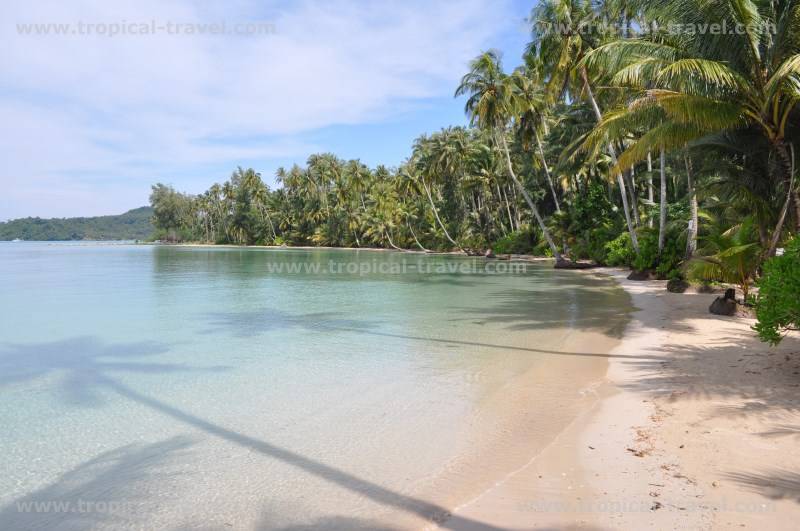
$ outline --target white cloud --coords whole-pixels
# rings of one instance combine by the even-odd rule
[[[211,2],[139,0],[72,0],[6,4],[0,36],[0,72],[0,176],[5,192],[0,201],[0,219],[26,214],[53,215],[108,213],[143,202],[150,183],[159,178],[199,190],[221,175],[210,175],[222,165],[234,166],[237,161],[300,157],[320,147],[303,140],[304,134],[330,125],[374,123],[391,118],[423,98],[449,96],[467,61],[511,23],[507,3],[470,0],[443,2],[416,0],[401,2],[318,1],[269,3],[252,1]],[[275,34],[255,36],[183,36],[162,34],[146,36],[70,36],[18,35],[16,23],[83,23],[146,22],[196,23],[263,21],[274,24]]]

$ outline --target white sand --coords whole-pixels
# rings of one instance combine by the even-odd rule
[[[616,277],[633,298],[637,311],[625,332],[624,341],[612,354],[606,380],[598,384],[595,402],[523,468],[497,482],[495,486],[456,510],[448,528],[481,529],[483,525],[511,529],[797,529],[800,525],[800,353],[800,340],[796,335],[786,339],[780,347],[772,348],[758,341],[750,329],[753,320],[713,316],[706,311],[714,295],[667,293],[664,282],[630,282],[619,271],[603,270]]]

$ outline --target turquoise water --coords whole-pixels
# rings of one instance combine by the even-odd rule
[[[461,257],[322,250],[284,250],[30,243],[0,243],[0,468],[0,529],[249,529],[357,526],[361,523],[395,521],[404,516],[433,518],[458,496],[437,498],[437,491],[458,492],[473,468],[465,457],[490,419],[503,417],[488,411],[516,377],[555,357],[578,332],[592,329],[609,338],[619,335],[628,298],[609,282],[529,264],[525,273],[495,274],[484,272],[485,261]]]

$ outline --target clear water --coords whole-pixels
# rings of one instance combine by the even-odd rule
[[[520,375],[546,367],[577,332],[594,329],[607,337],[616,337],[624,324],[628,298],[610,282],[530,264],[524,274],[487,274],[479,270],[485,262],[466,258],[362,251],[241,249],[34,243],[0,243],[0,529],[237,529],[374,527],[374,522],[402,522],[405,516],[434,520],[455,497],[436,497],[441,489],[453,494],[470,479],[464,454],[495,415],[489,409]],[[436,274],[408,271],[421,260],[429,267],[475,266],[478,272]],[[383,265],[404,263],[407,270],[347,274],[348,262],[375,271]],[[290,272],[275,264],[319,264],[320,271]],[[562,357],[570,363],[597,362],[592,358]],[[549,408],[545,397],[531,407]]]

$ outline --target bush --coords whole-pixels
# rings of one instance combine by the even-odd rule
[[[525,228],[514,232],[500,239],[494,244],[493,251],[496,254],[532,254],[538,242],[538,237],[534,230],[529,228]]]
[[[615,239],[605,244],[606,258],[606,264],[612,266],[630,266],[635,258],[635,255],[629,233],[624,232]]]
[[[762,341],[775,345],[781,341],[786,331],[800,329],[800,235],[791,242],[782,256],[773,257],[763,265],[763,275],[758,282],[759,292],[756,302],[756,311],[757,323],[754,327]]]
[[[664,247],[659,256],[658,247],[658,231],[654,229],[642,229],[638,235],[640,251],[639,255],[634,257],[631,266],[635,271],[654,271],[659,279],[679,278],[682,276],[679,269],[683,259],[685,244],[685,238],[680,231],[668,231],[665,236]]]
[[[617,232],[614,228],[602,226],[584,232],[581,236],[576,238],[570,245],[570,257],[577,259],[590,259],[595,262],[601,264],[607,263],[607,255],[606,244],[616,236]]]

